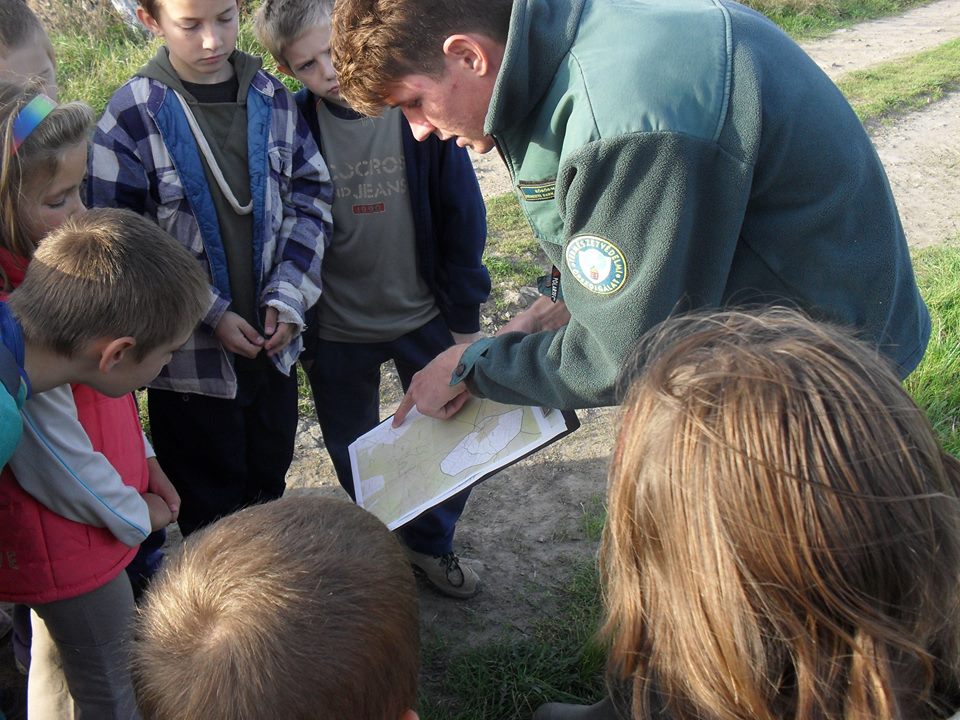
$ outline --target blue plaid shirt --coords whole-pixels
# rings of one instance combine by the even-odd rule
[[[214,337],[213,330],[229,306],[229,281],[217,218],[197,147],[177,99],[167,86],[154,79],[134,77],[115,92],[96,128],[90,153],[87,183],[88,201],[91,206],[126,207],[152,218],[196,256],[211,277],[210,299],[205,318],[150,387],[227,398],[235,397],[237,384],[231,356]],[[273,77],[260,70],[252,81],[247,97],[249,166],[254,220],[254,260],[261,306],[277,307],[280,321],[293,323],[303,330],[305,311],[318,300],[321,290],[321,263],[324,250],[330,241],[333,189],[328,170],[291,94]],[[303,347],[300,334],[272,360],[277,369],[288,375]]]

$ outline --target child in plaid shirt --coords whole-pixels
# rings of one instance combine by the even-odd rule
[[[321,259],[331,234],[332,185],[325,164],[289,92],[277,80],[260,69],[260,60],[235,49],[239,9],[238,0],[141,0],[138,16],[153,33],[166,41],[155,57],[112,96],[93,138],[87,186],[90,206],[125,206],[150,217],[192,251],[210,276],[210,303],[204,321],[147,392],[155,453],[182,497],[179,525],[185,535],[241,507],[281,496],[292,455],[297,421],[297,379],[291,370],[303,345],[300,338],[305,312],[319,297]]]

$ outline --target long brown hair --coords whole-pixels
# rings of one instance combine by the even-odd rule
[[[634,718],[644,718],[662,707],[670,718],[904,720],[945,717],[956,709],[960,628],[960,463],[942,451],[926,418],[902,388],[894,372],[876,352],[838,328],[814,322],[794,311],[774,309],[756,313],[728,312],[669,320],[641,344],[625,400],[610,478],[608,521],[600,561],[607,595],[612,674],[632,691]]]

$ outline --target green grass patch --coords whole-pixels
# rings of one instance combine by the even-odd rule
[[[923,360],[919,366],[906,380],[906,388],[927,414],[947,451],[960,457],[960,237],[952,245],[915,251],[913,258],[918,284],[930,311],[932,323],[931,339]]]
[[[595,494],[586,501],[581,503],[583,513],[580,518],[580,525],[585,535],[589,540],[596,541],[600,541],[607,517],[606,499],[604,494]]]
[[[492,290],[488,303],[496,310],[503,310],[504,297],[507,290],[514,290],[519,287],[536,285],[537,278],[548,270],[550,265],[534,237],[515,196],[511,193],[487,199],[488,235],[484,257],[484,262],[491,276]]]
[[[119,23],[104,28],[97,35],[87,34],[78,29],[75,34],[60,34],[51,38],[57,55],[58,82],[62,101],[81,100],[89,104],[99,117],[112,94],[152,57],[159,45],[158,41],[146,41],[136,38]]]
[[[606,654],[605,648],[595,637],[601,616],[601,604],[596,564],[589,560],[572,569],[570,582],[564,592],[558,611],[535,626],[530,635],[520,640],[507,638],[449,657],[447,647],[425,649],[425,668],[436,663],[442,670],[440,683],[421,688],[419,714],[425,720],[495,720],[530,717],[539,705],[547,701],[595,702],[603,696],[603,672]]]
[[[796,39],[806,39],[823,36],[834,30],[867,20],[900,13],[913,7],[926,4],[928,0],[746,0],[745,4],[763,13]]]
[[[847,98],[862,121],[866,122],[917,109],[942,98],[944,94],[960,85],[960,38],[915,55],[850,73],[839,79],[838,86]]]

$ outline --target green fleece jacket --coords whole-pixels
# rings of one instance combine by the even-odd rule
[[[452,382],[466,378],[474,393],[502,401],[570,408],[613,404],[617,374],[639,336],[669,315],[687,309],[765,303],[789,304],[852,328],[889,355],[903,377],[921,360],[930,331],[929,315],[917,291],[903,231],[886,176],[867,134],[840,92],[792,40],[761,15],[726,0],[516,0],[506,50],[485,124],[508,166],[527,219],[546,254],[561,271],[561,288],[572,317],[565,329],[529,335],[511,334],[470,345]]]

